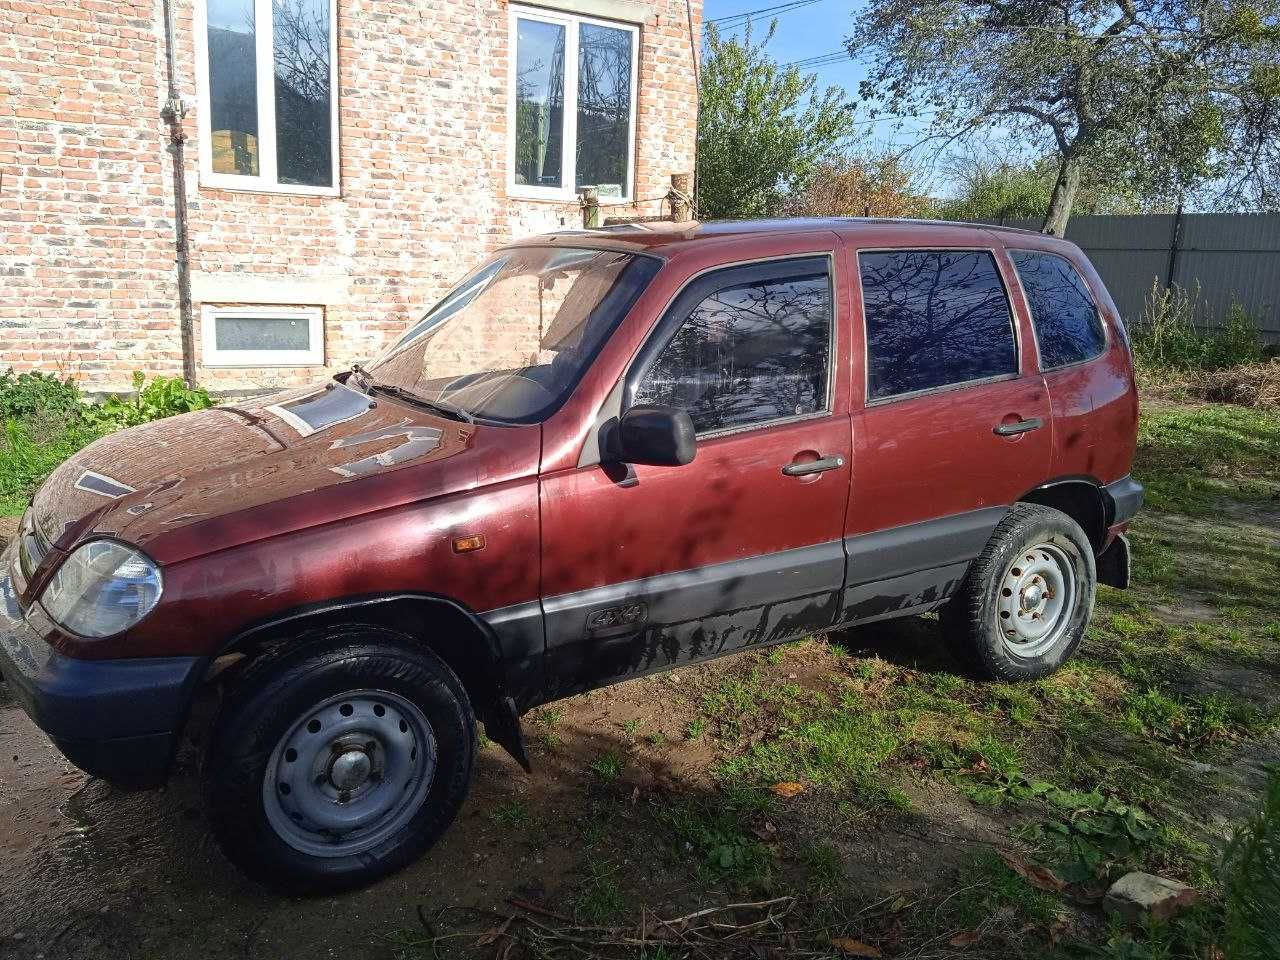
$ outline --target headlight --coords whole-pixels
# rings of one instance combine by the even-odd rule
[[[161,596],[162,582],[160,571],[152,561],[139,551],[114,541],[99,540],[83,544],[64,561],[50,580],[41,597],[41,604],[56,623],[82,636],[98,638],[114,635],[136,624],[153,609]]]

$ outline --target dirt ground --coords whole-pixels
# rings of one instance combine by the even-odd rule
[[[710,740],[684,741],[683,732],[697,715],[702,691],[714,685],[718,675],[742,667],[739,659],[638,680],[563,702],[554,747],[536,739],[531,745],[535,772],[529,777],[497,747],[489,744],[479,754],[475,782],[458,821],[432,853],[408,870],[361,892],[333,898],[284,898],[245,880],[220,856],[203,823],[193,747],[180,756],[178,774],[163,792],[121,792],[86,776],[64,760],[0,688],[0,936],[0,953],[25,958],[118,957],[395,957],[394,932],[421,927],[417,911],[453,906],[482,912],[507,910],[506,898],[519,897],[564,910],[591,868],[580,837],[596,806],[607,804],[618,844],[607,859],[627,875],[627,885],[646,890],[648,907],[673,914],[704,905],[703,892],[690,889],[689,876],[641,835],[627,852],[627,818],[646,828],[643,808],[674,794],[685,797],[712,790],[708,775],[716,749]],[[846,868],[870,894],[909,891],[925,886],[959,862],[958,850],[999,841],[1004,829],[947,789],[922,782],[914,798],[928,814],[884,830],[850,833]],[[620,782],[601,786],[588,764],[610,752],[629,758]],[[510,829],[494,819],[495,811],[520,803],[533,828],[513,844]],[[795,835],[806,830],[802,801],[776,829]],[[630,729],[667,738],[661,747],[623,732]]]

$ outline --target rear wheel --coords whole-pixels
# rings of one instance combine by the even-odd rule
[[[941,614],[943,628],[957,656],[980,677],[1008,681],[1035,679],[1053,672],[1077,649],[1085,634],[1092,611],[1096,586],[1096,569],[1091,544],[1079,525],[1066,514],[1043,505],[1016,503],[996,529],[987,546],[971,566],[960,588]]]
[[[205,774],[205,788],[214,832],[228,857],[252,877],[298,892],[332,890],[362,885],[407,865],[425,851],[453,820],[467,792],[474,748],[474,717],[463,687],[449,666],[406,636],[390,630],[364,626],[339,629],[251,664],[231,691],[215,723]]]

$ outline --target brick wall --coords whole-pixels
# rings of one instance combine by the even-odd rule
[[[341,197],[330,198],[211,189],[199,180],[193,11],[192,0],[178,0],[176,26],[181,93],[188,103],[186,181],[195,291],[213,302],[259,304],[261,290],[300,289],[298,304],[325,308],[325,356],[329,371],[372,356],[479,259],[507,239],[581,223],[577,205],[507,197],[508,6],[501,0],[337,0]],[[160,110],[165,98],[163,24],[159,0],[72,0],[60,5],[0,0],[0,359],[0,368],[55,370],[76,376],[92,389],[124,389],[133,369],[169,375],[181,373],[170,160]],[[643,198],[664,195],[671,174],[692,170],[696,105],[685,0],[653,0],[641,25],[634,195]],[[232,369],[202,365],[197,300],[195,342],[198,379],[216,391],[304,383],[327,375],[316,368]],[[700,29],[701,0],[693,0],[694,30]],[[657,213],[658,203],[631,212]]]

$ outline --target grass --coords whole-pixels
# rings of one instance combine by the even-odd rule
[[[600,779],[606,783],[611,783],[619,779],[626,766],[626,758],[620,752],[610,749],[591,762],[590,766]]]
[[[84,446],[101,436],[104,431],[97,427],[75,423],[68,425],[53,422],[10,420],[0,424],[0,516],[18,516],[22,514],[35,487],[57,466]]]
[[[999,810],[1030,855],[1072,884],[1095,890],[1128,869],[1143,869],[1200,885],[1207,906],[1177,921],[1137,931],[1112,929],[1080,947],[1088,956],[1196,956],[1223,937],[1223,877],[1216,840],[1205,832],[1204,794],[1213,784],[1191,763],[1227,764],[1241,747],[1278,729],[1276,704],[1241,687],[1240,674],[1273,675],[1280,639],[1280,556],[1273,527],[1274,498],[1280,495],[1280,417],[1266,410],[1204,406],[1145,411],[1136,474],[1149,486],[1149,508],[1134,522],[1135,586],[1129,593],[1102,588],[1093,625],[1078,657],[1049,679],[1020,686],[967,681],[937,650],[936,626],[925,619],[893,635],[893,656],[863,655],[854,636],[848,648],[812,644],[797,656],[828,664],[823,674],[799,684],[781,669],[783,647],[749,658],[705,691],[691,737],[714,736],[720,753],[715,770],[722,786],[764,791],[775,782],[800,781],[810,803],[882,817],[911,816],[911,784],[925,777],[946,781],[977,805]],[[1034,928],[1042,948],[1056,917],[1071,905],[1063,895],[1034,889],[997,860],[972,866],[982,881],[931,910],[929,926],[978,924],[1009,915]],[[750,815],[678,810],[676,834],[696,852],[696,874],[704,881],[760,882],[778,869],[749,829]],[[811,866],[811,891],[840,883],[834,872]],[[825,841],[819,836],[799,858],[806,863]]]
[[[1270,769],[1267,789],[1258,812],[1235,833],[1227,853],[1226,910],[1226,939],[1228,956],[1244,958],[1280,957],[1280,767]]]

